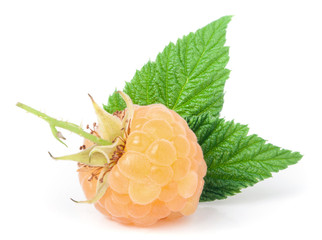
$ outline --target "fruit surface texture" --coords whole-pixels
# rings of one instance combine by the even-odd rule
[[[193,214],[198,206],[204,183],[203,179],[207,170],[207,166],[203,158],[202,150],[198,143],[195,135],[189,128],[185,120],[173,111],[160,104],[154,104],[146,106],[135,106],[129,134],[125,140],[125,144],[121,156],[108,174],[108,188],[104,195],[95,205],[98,210],[112,219],[122,223],[144,226],[151,225],[162,219]],[[101,168],[84,166],[79,169],[79,179],[87,199],[93,198],[96,190],[98,176]],[[88,148],[90,143],[86,142]]]

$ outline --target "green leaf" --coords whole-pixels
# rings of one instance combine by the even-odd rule
[[[247,126],[236,123],[215,117],[208,114],[203,115],[186,119],[190,128],[194,131],[203,150],[204,158],[208,167],[207,174],[205,177],[205,185],[201,197],[201,201],[209,201],[219,199],[223,199],[240,192],[241,189],[252,185],[264,179],[271,177],[273,172],[277,172],[288,167],[289,165],[297,163],[303,156],[299,153],[283,149],[268,143],[263,139],[255,135],[251,135],[247,136],[249,130]]]
[[[229,76],[230,71],[225,68],[229,59],[229,48],[224,46],[226,39],[226,28],[231,19],[231,16],[225,16],[192,33],[177,40],[176,44],[171,43],[159,54],[154,62],[148,62],[140,71],[136,71],[135,75],[131,82],[126,83],[124,90],[132,99],[134,104],[145,105],[156,103],[161,103],[174,110],[182,116],[187,116],[198,115],[206,112],[210,112],[214,115],[219,115],[223,104],[223,91],[225,83]],[[114,93],[109,99],[107,106],[104,106],[105,110],[111,113],[125,108],[125,104],[118,95]]]
[[[223,105],[223,93],[225,82],[229,76],[229,70],[225,68],[229,59],[229,48],[224,46],[226,39],[226,28],[232,16],[226,16],[178,40],[175,44],[171,43],[159,54],[154,62],[149,62],[136,72],[131,82],[126,83],[124,90],[132,99],[134,104],[145,105],[156,103],[161,103],[174,110],[186,119],[190,127],[195,133],[202,148],[208,168],[203,191],[200,201],[207,201],[226,198],[239,192],[243,188],[253,185],[259,181],[272,176],[272,172],[277,172],[298,161],[302,158],[302,154],[280,148],[268,143],[256,135],[248,135],[248,127],[218,118]],[[125,104],[118,94],[114,94],[109,98],[108,105],[104,106],[105,110],[111,113],[125,108]]]
[[[103,105],[103,108],[108,112],[112,114],[117,111],[124,110],[126,108],[126,104],[125,102],[117,91],[116,89],[113,94],[113,95],[110,96],[108,100],[108,105]]]

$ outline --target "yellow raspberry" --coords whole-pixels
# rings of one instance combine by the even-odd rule
[[[153,224],[161,219],[193,214],[198,205],[204,182],[203,178],[206,173],[207,167],[202,152],[195,135],[189,128],[186,122],[175,112],[168,109],[162,104],[154,104],[147,106],[135,106],[131,125],[122,154],[108,174],[108,189],[95,205],[98,210],[112,219],[122,223],[145,226]],[[102,169],[93,167],[83,167],[79,173],[80,181],[86,196],[89,200],[95,195],[97,183],[97,177]]]

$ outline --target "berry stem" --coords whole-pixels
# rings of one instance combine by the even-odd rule
[[[60,140],[60,138],[65,140],[61,133],[57,131],[56,127],[62,128],[68,130],[85,138],[99,145],[109,145],[113,144],[111,142],[98,137],[89,133],[85,131],[79,126],[75,124],[65,121],[60,121],[49,116],[33,108],[19,102],[15,105],[43,119],[49,123],[52,132],[55,138],[60,142],[66,146],[67,146],[64,142]]]

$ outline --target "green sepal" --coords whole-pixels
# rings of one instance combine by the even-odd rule
[[[97,181],[96,192],[95,196],[91,199],[83,201],[77,201],[71,198],[71,200],[77,203],[84,203],[93,204],[100,200],[103,197],[107,190],[109,186],[108,181],[108,177],[109,171],[108,167],[106,167],[101,170],[101,171]]]
[[[99,129],[99,133],[103,139],[108,140],[106,141],[112,142],[116,137],[121,136],[122,132],[122,126],[121,120],[117,117],[107,112],[103,109],[97,105],[97,104],[91,96],[92,95],[89,95],[91,99],[97,117]]]
[[[130,133],[129,132],[130,127],[132,119],[133,119],[134,111],[134,107],[133,103],[131,99],[128,95],[121,91],[118,92],[122,98],[125,102],[127,107],[125,113],[125,115],[122,121],[122,130],[123,128],[125,135],[124,135],[125,139],[127,137],[126,134]]]
[[[78,153],[73,154],[59,157],[54,157],[49,153],[52,158],[56,160],[69,160],[74,161],[85,164],[91,166],[105,166],[106,163],[107,165],[107,160],[103,154],[95,154],[91,155],[91,153],[96,146],[95,144],[94,146],[93,146]]]
[[[89,154],[91,159],[99,157],[100,159],[99,155],[103,156],[106,160],[107,165],[108,164],[113,155],[116,150],[117,146],[121,144],[121,141],[118,137],[112,145],[104,146],[95,146]]]

